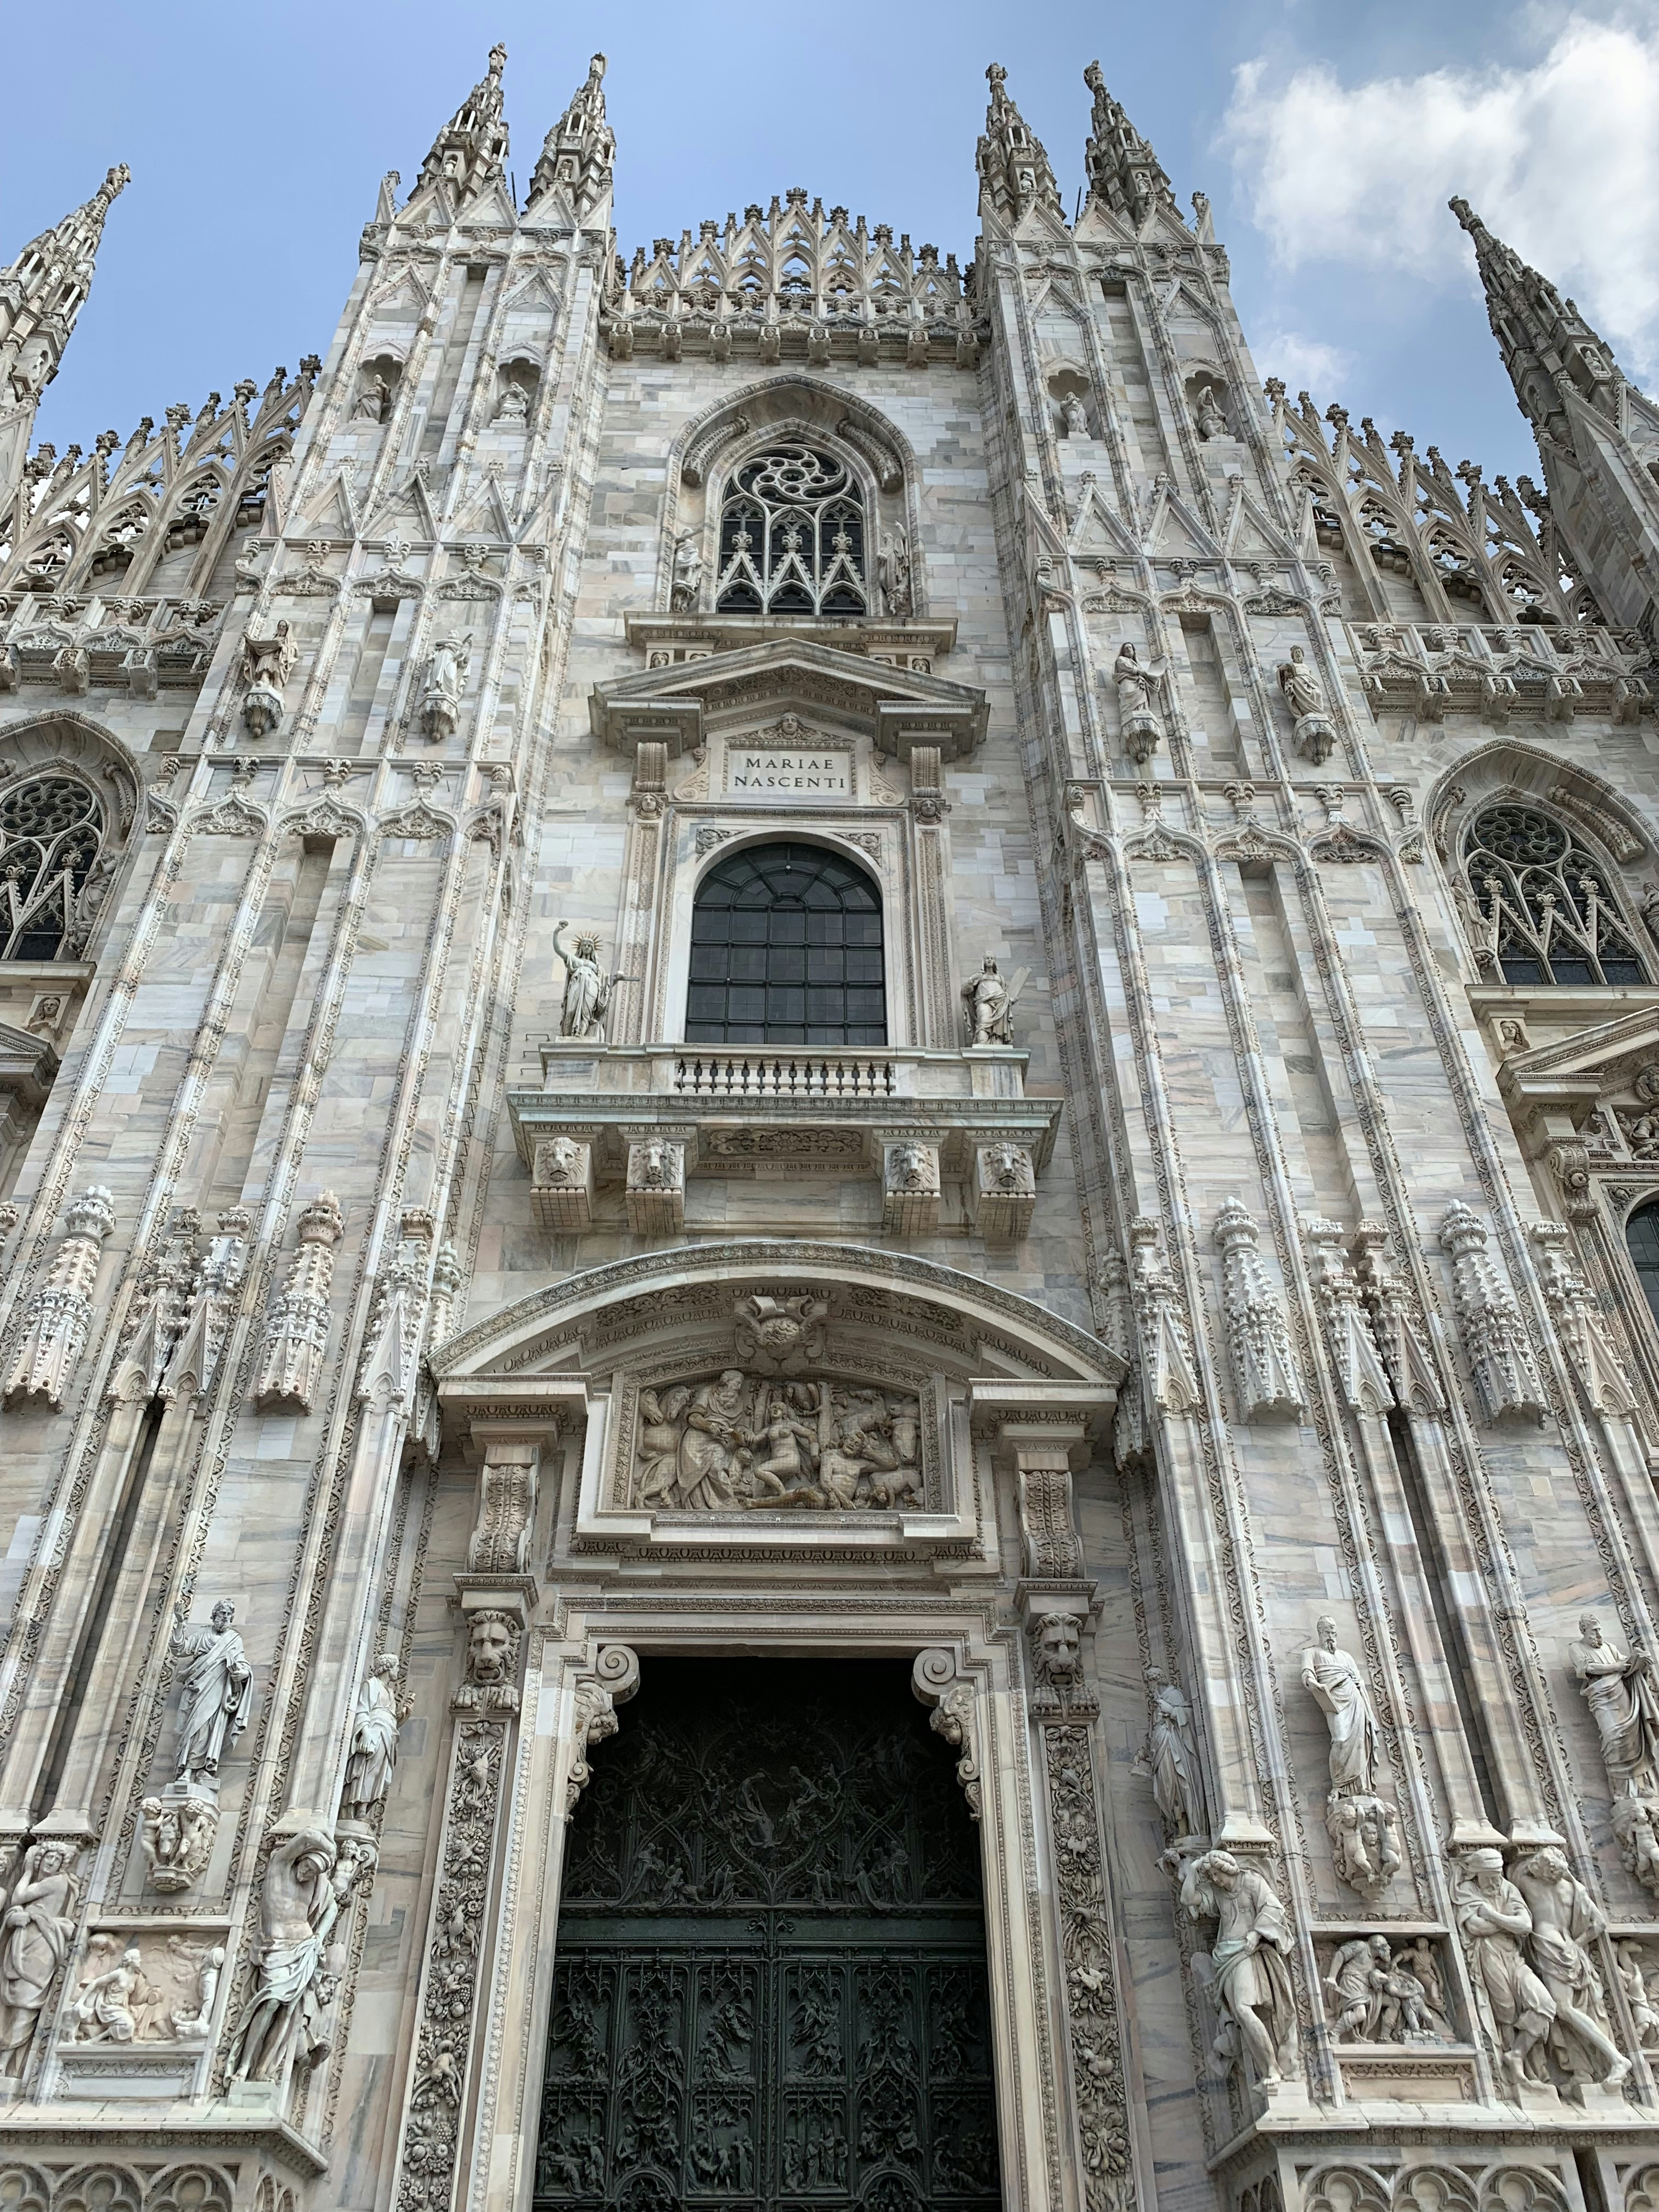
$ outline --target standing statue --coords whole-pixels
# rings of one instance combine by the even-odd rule
[[[908,617],[913,611],[912,562],[906,532],[902,526],[895,526],[883,533],[878,556],[878,580],[881,591],[884,613],[894,617]]]
[[[1303,647],[1292,646],[1288,661],[1279,664],[1277,673],[1280,689],[1292,717],[1294,742],[1303,755],[1317,765],[1328,757],[1334,746],[1335,730],[1328,717],[1324,689],[1306,660]]]
[[[1205,1851],[1187,1868],[1180,1893],[1181,1906],[1193,1921],[1215,1920],[1219,1924],[1211,1955],[1224,2028],[1212,2047],[1226,2067],[1236,2063],[1242,2049],[1262,2086],[1278,2083],[1294,2062],[1297,2036],[1295,2002],[1286,1957],[1293,1941],[1285,1909],[1264,1876],[1253,1867],[1243,1867],[1228,1850]]]
[[[573,950],[567,946],[563,934],[569,924],[562,919],[556,924],[552,945],[567,969],[559,1031],[565,1038],[604,1042],[604,1024],[616,983],[631,979],[617,972],[607,982],[599,963],[599,938],[592,931],[578,931]]]
[[[1121,641],[1111,671],[1118,700],[1121,731],[1125,750],[1138,765],[1146,763],[1164,738],[1164,725],[1152,701],[1152,677],[1139,660],[1134,645],[1127,638]]]
[[[988,954],[984,956],[981,973],[963,987],[961,993],[970,1031],[969,1046],[1012,1045],[1012,1013],[1024,978],[1017,976],[1012,987],[1000,975],[995,956]]]
[[[398,1664],[394,1653],[380,1655],[362,1686],[355,1718],[343,1794],[343,1808],[354,1820],[365,1821],[388,1794],[396,1759],[399,1727],[411,1708],[398,1700]]]
[[[210,1627],[189,1626],[181,1614],[175,1625],[171,1647],[173,1656],[187,1662],[181,1672],[180,1717],[174,1788],[204,1784],[215,1794],[221,1762],[228,1741],[233,1744],[248,1723],[252,1699],[252,1675],[241,1638],[233,1626],[234,1606],[222,1599],[212,1607]]]
[[[1553,1845],[1535,1852],[1514,1866],[1514,1881],[1531,1912],[1532,1933],[1527,1946],[1530,1961],[1554,2002],[1554,2021],[1550,2039],[1552,2052],[1573,2081],[1598,2080],[1615,2088],[1630,2072],[1630,2064],[1609,2035],[1601,1979],[1587,1947],[1606,1933],[1606,1918],[1584,1887],[1572,1874],[1562,1852]]]
[[[677,612],[692,612],[696,609],[702,580],[703,564],[697,531],[688,530],[678,534],[674,541],[671,592],[671,611]]]
[[[359,394],[353,408],[353,419],[380,424],[388,418],[392,398],[392,386],[381,374],[375,373]]]
[[[1371,1707],[1358,1661],[1339,1648],[1335,1621],[1327,1615],[1316,1621],[1316,1645],[1304,1651],[1301,1679],[1323,1711],[1330,1735],[1329,1775],[1333,1792],[1370,1794],[1374,1790],[1381,1753],[1381,1728]]]
[[[1454,1901],[1455,1913],[1468,1957],[1477,2010],[1512,2084],[1518,2088],[1523,2081],[1547,2081],[1540,2045],[1557,2012],[1554,1998],[1523,1956],[1522,1943],[1533,1932],[1533,1917],[1521,1892],[1504,1877],[1502,1852],[1484,1846],[1464,1853]]]
[[[1659,1694],[1650,1656],[1638,1647],[1627,1656],[1603,1634],[1596,1615],[1587,1613],[1579,1619],[1580,1637],[1568,1644],[1568,1659],[1597,1729],[1610,1790],[1616,1798],[1632,1790],[1645,1798],[1659,1794]]]
[[[319,1831],[307,1830],[277,1840],[267,1862],[260,1897],[260,1936],[254,1951],[254,1987],[236,2023],[231,2044],[230,2081],[276,2081],[295,2052],[309,2060],[314,2043],[308,2033],[316,2008],[315,1985],[322,1971],[325,1950],[340,1903],[331,1879],[337,1853],[333,1841]]]
[[[429,739],[438,743],[452,736],[459,726],[462,697],[470,667],[471,633],[460,639],[441,638],[434,643],[428,659],[421,708],[421,722]]]
[[[1191,1711],[1181,1686],[1157,1668],[1147,1668],[1145,1677],[1152,1693],[1154,1711],[1146,1741],[1133,1771],[1150,1776],[1153,1797],[1169,1834],[1177,1841],[1205,1833],[1204,1800]]]
[[[25,1854],[22,1873],[0,1925],[0,2076],[21,2075],[39,2017],[73,1939],[78,1887],[70,1869],[71,1854],[64,1845],[40,1842]]]

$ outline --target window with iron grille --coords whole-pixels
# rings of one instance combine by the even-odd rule
[[[1465,864],[1470,884],[1487,925],[1500,972],[1510,984],[1566,986],[1644,984],[1650,979],[1603,865],[1559,820],[1540,810],[1510,802],[1484,808],[1471,825],[1465,845]]]
[[[0,799],[0,958],[40,961],[78,955],[83,946],[87,916],[83,910],[88,883],[97,865],[105,830],[104,813],[95,793],[74,777],[52,774],[22,781]]]
[[[743,848],[719,861],[702,880],[694,904],[686,1039],[732,1044],[881,1046],[886,1042],[882,903],[877,885],[860,866],[830,850],[805,843],[781,842]]]
[[[860,489],[844,463],[803,446],[789,446],[757,456],[737,470],[722,510],[716,600],[718,611],[854,616],[869,610],[865,567],[865,519]]]

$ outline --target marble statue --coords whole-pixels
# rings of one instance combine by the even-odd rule
[[[1524,1946],[1533,1933],[1533,1916],[1521,1891],[1504,1876],[1503,1855],[1497,1848],[1481,1847],[1462,1853],[1454,1909],[1468,1962],[1477,2009],[1513,2087],[1527,2081],[1547,2084],[1543,2045],[1557,2011],[1555,1999],[1527,1960]]]
[[[568,924],[562,920],[556,924],[551,940],[553,948],[566,969],[560,1024],[561,1035],[568,1039],[604,1042],[604,1021],[617,983],[629,979],[617,972],[607,981],[599,963],[599,939],[596,932],[578,930],[573,945],[564,938]]]
[[[1571,2081],[1595,2080],[1616,2087],[1631,2070],[1609,2032],[1601,1975],[1588,1947],[1606,1934],[1606,1917],[1556,1847],[1551,1845],[1517,1862],[1511,1869],[1514,1883],[1528,1907],[1533,1926],[1527,1942],[1528,1959],[1553,2001],[1554,2016],[1550,2036],[1551,2051]]]
[[[24,1854],[21,1874],[0,1922],[0,2077],[21,2075],[40,2014],[67,1956],[75,1931],[78,1888],[70,1850],[56,1843],[38,1843]]]
[[[259,1936],[253,1954],[255,1984],[233,2031],[229,2070],[230,2081],[277,2081],[292,2061],[310,2064],[318,2054],[314,2031],[325,1951],[340,1906],[332,1881],[337,1846],[320,1831],[307,1830],[277,1839],[268,1858],[260,1892]]]
[[[963,986],[962,994],[969,1025],[970,1047],[1012,1044],[1012,1016],[1020,986],[1018,981],[1012,988],[1001,975],[996,957],[988,953],[983,957],[981,972]]]
[[[1181,1685],[1157,1668],[1148,1668],[1145,1675],[1153,1698],[1153,1717],[1134,1771],[1150,1777],[1153,1798],[1168,1834],[1176,1840],[1202,1835],[1206,1829],[1203,1789],[1191,1710]]]
[[[1261,2086],[1275,2085],[1294,2063],[1297,2028],[1294,1996],[1286,1958],[1294,1942],[1286,1910],[1264,1875],[1223,1849],[1201,1853],[1186,1869],[1180,1893],[1180,1905],[1192,1921],[1215,1921],[1218,1929],[1210,1954],[1223,2028],[1214,2045],[1215,2055],[1229,2068],[1243,2054]]]
[[[1195,425],[1200,438],[1206,441],[1228,434],[1228,426],[1212,386],[1206,382],[1199,386],[1194,413]]]
[[[210,1627],[189,1625],[181,1613],[172,1636],[172,1655],[180,1662],[179,1738],[175,1758],[175,1788],[197,1787],[215,1794],[222,1756],[246,1726],[252,1707],[252,1674],[240,1634],[234,1629],[234,1606],[223,1599],[212,1607]]]
[[[1644,1797],[1659,1796],[1659,1691],[1650,1656],[1638,1648],[1627,1656],[1603,1632],[1596,1615],[1587,1612],[1579,1620],[1580,1636],[1568,1644],[1569,1662],[1596,1726],[1609,1787],[1615,1797],[1632,1789]]]
[[[364,1820],[383,1802],[389,1790],[395,1765],[399,1727],[411,1708],[398,1699],[398,1665],[394,1653],[380,1655],[362,1685],[354,1720],[343,1795],[343,1808],[353,1820]]]

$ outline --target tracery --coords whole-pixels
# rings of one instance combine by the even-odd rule
[[[1508,802],[1483,808],[1470,827],[1465,847],[1467,872],[1504,979],[1509,983],[1571,986],[1641,984],[1648,980],[1605,868],[1560,822],[1540,810]]]
[[[718,611],[857,616],[869,608],[865,566],[865,518],[860,489],[844,462],[804,445],[791,444],[756,456],[737,469],[722,512],[716,602]]]

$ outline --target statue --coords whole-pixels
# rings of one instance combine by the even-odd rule
[[[902,526],[895,526],[882,534],[877,564],[884,612],[891,617],[908,617],[913,611],[912,562],[906,532]]]
[[[1511,2083],[1517,2090],[1524,2081],[1547,2083],[1540,2045],[1557,2012],[1554,1998],[1523,1956],[1522,1942],[1533,1933],[1532,1915],[1519,1890],[1504,1877],[1503,1856],[1498,1849],[1483,1847],[1466,1852],[1453,1903],[1468,1962],[1477,2009]]]
[[[1195,407],[1195,424],[1200,439],[1206,441],[1228,434],[1228,427],[1212,385],[1206,381],[1199,388]]]
[[[187,1662],[182,1670],[179,1746],[175,1763],[174,1789],[205,1784],[210,1795],[216,1795],[220,1765],[228,1741],[233,1744],[248,1723],[252,1699],[252,1675],[241,1638],[233,1626],[234,1605],[222,1599],[211,1608],[211,1627],[189,1626],[181,1612],[172,1637],[172,1656]]]
[[[1152,677],[1140,665],[1133,641],[1122,640],[1111,671],[1118,700],[1121,729],[1125,750],[1138,765],[1146,763],[1164,738],[1164,725],[1153,702]]]
[[[1080,397],[1074,392],[1067,392],[1060,397],[1059,403],[1060,435],[1066,438],[1082,437],[1088,435],[1088,424],[1086,412]]]
[[[469,671],[471,633],[461,639],[444,638],[435,641],[428,659],[421,708],[421,720],[423,729],[433,742],[441,742],[453,735],[459,725],[461,701]]]
[[[1316,1645],[1304,1651],[1301,1679],[1324,1713],[1330,1735],[1329,1776],[1333,1793],[1370,1793],[1374,1790],[1381,1750],[1381,1729],[1369,1699],[1358,1662],[1339,1648],[1335,1622],[1323,1616],[1316,1622]]]
[[[388,1652],[379,1656],[361,1689],[354,1722],[343,1794],[343,1808],[354,1820],[364,1821],[388,1795],[396,1759],[399,1727],[411,1708],[398,1700],[398,1665],[395,1655]]]
[[[389,416],[392,394],[392,386],[385,376],[376,372],[359,393],[352,411],[352,420],[383,424]]]
[[[71,1852],[54,1842],[33,1844],[24,1856],[22,1872],[0,1925],[0,2076],[21,2075],[40,2012],[64,1960],[74,1934],[78,1886],[71,1870]]]
[[[173,1784],[163,1796],[147,1796],[141,1803],[140,1839],[150,1886],[164,1893],[189,1890],[208,1865],[216,1833],[219,1814],[215,1798],[201,1793],[197,1784]]]
[[[341,1905],[331,1879],[337,1855],[333,1840],[318,1830],[278,1838],[267,1862],[260,1896],[260,1935],[254,1949],[255,1984],[232,2033],[229,2081],[276,2081],[292,2057],[311,2064],[327,2051],[317,2048],[318,1980],[323,1972],[325,1946]]]
[[[1293,718],[1293,739],[1299,751],[1316,765],[1325,760],[1334,747],[1335,730],[1328,717],[1323,688],[1306,661],[1303,647],[1291,647],[1289,659],[1278,666],[1279,688]]]
[[[1147,1668],[1146,1679],[1153,1696],[1153,1717],[1145,1744],[1133,1771],[1150,1777],[1153,1798],[1169,1834],[1177,1841],[1206,1833],[1204,1798],[1191,1711],[1180,1684],[1156,1668]]]
[[[521,385],[509,380],[502,385],[493,419],[494,423],[509,428],[524,428],[527,422],[530,410],[528,395]]]
[[[1554,2020],[1549,2040],[1553,2055],[1573,2081],[1596,2080],[1615,2088],[1630,2072],[1630,2061],[1621,2054],[1609,2034],[1601,1977],[1586,1946],[1605,1934],[1607,1919],[1556,1847],[1549,1846],[1531,1855],[1513,1868],[1514,1881],[1530,1911],[1533,1929],[1527,1947],[1531,1964],[1553,2001]]]
[[[671,610],[676,612],[696,611],[701,586],[703,564],[697,531],[688,530],[678,534],[674,541],[671,592]]]
[[[1659,2012],[1646,1986],[1646,1966],[1639,1944],[1627,1941],[1616,1946],[1619,1977],[1630,2011],[1639,2049],[1649,2050],[1659,2043]]]
[[[604,1043],[604,1023],[616,984],[632,979],[617,972],[607,982],[599,963],[599,938],[592,931],[578,931],[573,951],[567,946],[563,934],[568,925],[562,919],[555,925],[553,948],[564,964],[566,973],[560,1028],[562,1037]]]
[[[1211,1952],[1217,2000],[1224,2025],[1212,2047],[1229,2069],[1243,2051],[1261,2086],[1277,2084],[1295,2061],[1297,2025],[1294,1997],[1286,1957],[1293,1944],[1288,1916],[1266,1877],[1223,1850],[1204,1852],[1186,1869],[1179,1899],[1189,1919],[1218,1921],[1218,1936]]]
[[[1597,1727],[1602,1758],[1611,1791],[1615,1797],[1631,1794],[1650,1799],[1659,1795],[1659,1697],[1649,1655],[1638,1648],[1627,1656],[1601,1632],[1597,1616],[1586,1612],[1579,1620],[1580,1637],[1568,1644],[1568,1660]]]
[[[961,993],[970,1031],[969,1048],[1012,1044],[1012,1012],[1024,979],[1017,979],[1012,989],[1000,975],[995,956],[988,953],[984,957],[981,973],[963,986]]]

